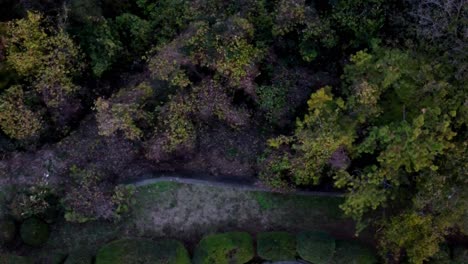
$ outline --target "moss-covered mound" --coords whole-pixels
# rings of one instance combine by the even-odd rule
[[[26,257],[18,256],[7,254],[0,254],[0,264],[34,264],[34,261],[30,258]]]
[[[10,242],[14,239],[16,231],[16,227],[14,222],[11,220],[0,220],[0,245],[3,244]]]
[[[85,251],[73,251],[75,252],[71,252],[64,262],[64,264],[92,264],[93,258],[92,260],[93,256],[91,254]]]
[[[453,264],[464,264],[468,263],[468,249],[460,247],[456,247],[453,251]]]
[[[243,264],[251,260],[254,256],[254,250],[252,237],[248,233],[242,232],[228,232],[228,233],[209,235],[203,238],[198,245],[195,250],[193,262],[195,264],[211,264],[215,263],[220,264]]]
[[[259,233],[257,236],[257,253],[260,258],[271,261],[275,261],[294,260],[296,253],[296,241],[295,236],[289,233],[285,232],[267,232],[263,233]]]
[[[49,228],[47,224],[41,220],[34,218],[30,218],[25,221],[21,226],[20,234],[23,241],[27,244],[33,246],[40,246],[45,243],[48,239],[49,235]]]
[[[376,256],[372,250],[358,242],[352,241],[337,241],[335,254],[333,258],[331,263],[334,264],[348,263],[349,264],[373,264],[378,262]]]
[[[99,251],[96,257],[96,264],[127,264],[154,263],[177,264],[190,264],[190,259],[188,253],[183,244],[175,240],[169,240],[155,241],[144,239],[122,239],[110,243],[102,247]]]
[[[305,260],[311,262],[315,264],[328,264],[332,258],[335,250],[335,239],[326,233],[322,232],[302,232],[297,235],[297,251],[300,257]]]

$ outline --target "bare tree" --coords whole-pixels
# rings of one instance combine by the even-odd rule
[[[416,26],[418,36],[431,45],[439,48],[443,51],[448,52],[451,57],[459,66],[459,71],[460,77],[466,76],[468,66],[468,0],[409,0],[412,6],[412,14],[415,18],[417,23]]]

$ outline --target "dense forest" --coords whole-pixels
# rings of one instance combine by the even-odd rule
[[[339,208],[356,222],[356,235],[365,230],[372,230],[382,263],[443,263],[444,254],[453,254],[447,248],[455,243],[467,243],[468,229],[468,1],[462,0],[128,0],[0,0],[0,185],[14,187],[14,191],[6,196],[0,218],[12,217],[18,221],[34,216],[49,217],[51,211],[70,222],[81,223],[97,220],[118,221],[129,210],[134,189],[121,183],[150,171],[195,173],[253,179],[261,186],[283,193],[305,190],[343,192],[346,198]]]

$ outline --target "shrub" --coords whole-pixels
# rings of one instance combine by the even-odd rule
[[[15,223],[11,220],[0,220],[0,245],[3,244],[10,242],[13,240],[16,232],[16,228]]]
[[[297,250],[300,257],[315,264],[325,264],[329,263],[334,254],[335,248],[335,240],[330,236],[326,233],[322,232],[303,232],[297,235]]]
[[[134,190],[134,186],[123,186],[119,185],[114,188],[105,182],[105,174],[94,168],[81,169],[74,165],[70,169],[70,175],[73,180],[71,186],[63,197],[61,202],[65,210],[65,219],[70,222],[81,223],[93,220],[118,220],[129,211],[132,201]]]
[[[258,234],[257,239],[257,254],[262,258],[266,260],[273,261],[278,261],[291,260],[295,258],[296,252],[296,244],[295,237],[289,233],[285,232],[267,232]]]
[[[228,233],[209,235],[203,238],[195,249],[193,261],[196,264],[204,264],[217,263],[222,264],[226,263],[233,264],[241,264],[246,263],[254,257],[253,239],[248,233],[242,232],[230,232]]]
[[[65,261],[64,264],[91,264],[92,262],[92,255],[89,254],[89,253],[82,251],[73,251],[75,252],[71,252]]]
[[[31,258],[27,257],[18,256],[9,254],[0,254],[0,264],[33,264],[34,262]]]
[[[154,241],[143,239],[122,239],[109,243],[100,249],[96,257],[96,264],[107,264],[124,263],[128,264],[139,263],[156,263],[179,264],[189,264],[190,261],[188,253],[184,246],[179,241],[171,240]]]
[[[22,220],[37,216],[45,219],[49,216],[54,209],[52,202],[53,198],[53,193],[51,189],[47,186],[42,184],[32,186],[23,192],[18,192],[13,198],[9,205],[11,211],[11,215],[17,220]]]
[[[41,220],[35,218],[31,218],[22,223],[20,231],[21,237],[24,242],[29,245],[34,246],[40,246],[45,243],[48,239],[49,235],[49,228],[47,224]]]
[[[344,263],[351,264],[370,264],[377,263],[376,257],[372,250],[361,244],[357,242],[351,241],[337,241],[336,246],[336,251],[331,263],[336,264]]]
[[[37,262],[37,263],[52,264],[63,264],[65,259],[67,256],[66,254],[60,253],[55,253],[45,252],[40,255],[42,255]]]

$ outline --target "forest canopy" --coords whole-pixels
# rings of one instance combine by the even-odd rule
[[[84,222],[100,219],[120,219],[131,202],[126,198],[134,192],[117,184],[124,177],[122,168],[137,161],[159,171],[195,170],[213,174],[250,176],[274,191],[289,192],[299,189],[330,190],[345,193],[342,211],[356,222],[357,234],[369,228],[374,229],[378,249],[383,260],[389,263],[422,263],[436,258],[453,237],[466,237],[468,233],[468,3],[464,0],[340,0],[318,1],[294,0],[92,0],[1,1],[0,28],[0,161],[7,165],[17,153],[38,153],[55,145],[68,160],[52,171],[52,195],[58,197],[67,221]],[[33,203],[21,208],[32,215],[45,212],[43,204]],[[14,180],[16,171],[6,169],[0,175]],[[103,156],[98,148],[111,149]],[[37,188],[25,193],[37,193]]]

